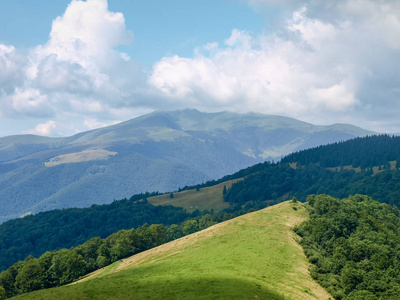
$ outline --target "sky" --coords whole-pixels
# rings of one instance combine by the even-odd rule
[[[0,0],[0,136],[19,134],[35,134],[47,136],[66,136],[123,121],[157,110],[169,110],[193,108],[206,112],[227,111],[239,113],[253,112],[288,116],[315,124],[348,123],[378,132],[400,133],[400,1],[392,0],[206,0],[198,1],[176,0],[107,0],[66,1]]]

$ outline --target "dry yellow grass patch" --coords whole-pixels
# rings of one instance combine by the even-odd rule
[[[148,202],[153,205],[170,205],[178,207],[182,207],[188,211],[188,212],[192,212],[197,209],[201,211],[206,209],[209,210],[214,209],[214,211],[219,211],[229,207],[228,203],[224,202],[223,197],[223,189],[225,185],[228,190],[234,183],[242,179],[237,179],[224,182],[214,186],[201,188],[197,191],[196,189],[182,191],[173,193],[174,197],[170,199],[170,194],[166,194],[152,197],[148,198]]]
[[[109,158],[109,157],[117,154],[117,152],[112,152],[107,150],[99,149],[96,149],[92,150],[87,150],[79,152],[61,155],[51,158],[48,162],[44,162],[46,167],[51,167],[62,164],[69,163],[83,162],[87,161],[98,160],[105,160]]]

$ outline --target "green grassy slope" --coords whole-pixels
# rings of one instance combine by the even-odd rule
[[[224,209],[229,208],[229,203],[224,202],[223,195],[223,189],[225,185],[228,190],[234,183],[241,179],[236,179],[228,181],[210,187],[200,188],[198,192],[196,189],[192,189],[179,192],[173,193],[174,197],[170,199],[170,194],[165,194],[148,198],[148,202],[153,205],[171,205],[177,207],[182,207],[190,213],[197,209],[201,211],[206,210],[206,209],[210,211],[212,209],[216,212]]]
[[[294,204],[286,202],[221,223],[202,231],[128,258],[122,262],[118,262],[73,285],[22,295],[14,299],[271,299],[327,299],[331,296],[312,280],[308,272],[309,265],[300,246],[296,242],[297,237],[291,229],[294,225],[307,219],[307,213],[300,203]]]

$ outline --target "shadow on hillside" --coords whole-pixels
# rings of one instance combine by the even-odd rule
[[[257,283],[239,279],[206,277],[208,278],[177,279],[179,276],[170,279],[153,277],[145,278],[140,278],[128,276],[117,276],[113,275],[103,278],[99,278],[75,285],[64,287],[40,291],[24,295],[17,299],[99,299],[171,299],[177,300],[182,299],[255,299],[284,300],[285,298],[263,287]]]

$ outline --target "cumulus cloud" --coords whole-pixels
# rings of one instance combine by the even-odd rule
[[[0,121],[9,118],[33,118],[38,126],[30,131],[50,135],[69,134],[126,119],[158,109],[171,109],[193,107],[206,111],[228,110],[238,112],[256,112],[285,115],[316,123],[350,122],[374,130],[392,130],[400,125],[397,115],[400,107],[400,2],[387,0],[331,0],[325,1],[303,0],[245,0],[258,12],[262,13],[274,6],[281,14],[274,33],[269,29],[260,35],[234,28],[225,41],[212,41],[195,49],[192,57],[171,56],[161,58],[147,75],[134,58],[117,50],[118,46],[133,42],[133,33],[126,28],[123,14],[109,11],[106,0],[72,0],[64,14],[53,20],[48,41],[24,53],[10,45],[0,45]]]
[[[357,104],[357,100],[353,95],[351,78],[347,79],[344,74],[345,70],[331,68],[332,63],[316,54],[314,45],[322,43],[312,31],[320,32],[327,30],[318,23],[307,24],[306,31],[310,44],[303,37],[302,41],[307,43],[307,47],[301,46],[292,41],[276,36],[251,36],[248,32],[234,30],[223,47],[214,48],[210,54],[199,54],[191,59],[176,56],[163,59],[155,65],[154,70],[149,82],[169,97],[184,104],[206,109],[212,105],[222,109],[234,110],[239,112],[250,111],[298,116],[313,110],[317,113],[328,108],[338,112],[351,109]],[[290,26],[301,26],[300,21],[293,21]],[[346,98],[336,99],[343,96]]]
[[[56,18],[52,24],[49,40],[44,44],[31,49],[25,56],[19,55],[14,47],[0,44],[0,107],[3,114],[3,118],[16,116],[22,118],[55,118],[61,115],[71,115],[82,120],[99,113],[104,120],[114,120],[119,117],[112,114],[113,110],[121,108],[131,108],[143,99],[138,99],[137,89],[143,89],[142,85],[146,82],[145,75],[138,63],[134,62],[127,54],[119,52],[115,47],[133,42],[133,33],[126,28],[123,13],[109,12],[106,0],[89,0],[85,1],[73,0],[69,5],[63,15]],[[40,133],[54,133],[55,131],[44,130],[44,125],[51,128],[49,121],[38,125],[33,131]],[[86,129],[81,125],[79,129]]]
[[[49,41],[44,45],[38,46],[32,55],[31,64],[27,72],[29,79],[36,82],[42,87],[48,90],[63,90],[69,93],[90,93],[97,96],[104,105],[110,105],[110,98],[118,98],[124,95],[127,83],[131,84],[136,82],[120,81],[121,74],[117,70],[131,68],[130,72],[136,77],[140,72],[135,64],[129,64],[129,56],[114,49],[119,45],[126,44],[133,40],[133,33],[127,30],[122,13],[115,13],[108,11],[107,0],[89,0],[85,2],[74,0],[68,7],[63,16],[57,17],[53,22]],[[121,68],[123,64],[125,68]]]
[[[233,30],[223,45],[211,43],[196,51],[193,58],[185,58],[177,56],[166,57],[155,64],[149,83],[171,99],[186,105],[190,105],[200,108],[214,107],[241,112],[250,110],[265,113],[282,114],[318,123],[350,121],[369,127],[366,120],[388,118],[387,106],[382,108],[382,101],[398,111],[400,107],[399,81],[400,53],[398,49],[400,41],[400,3],[393,1],[348,0],[338,1],[294,1],[250,0],[250,4],[259,7],[264,4],[277,6],[286,10],[292,10],[291,16],[277,32],[255,35],[245,31]]]
[[[53,112],[53,108],[48,103],[47,95],[43,95],[40,90],[28,87],[19,88],[15,88],[14,93],[9,96],[5,96],[3,100],[5,105],[9,105],[13,111],[11,112],[15,115],[22,114],[26,114],[37,117],[46,117],[51,116]]]
[[[122,13],[108,12],[107,1],[101,0],[89,0],[85,2],[74,0],[68,7],[64,15],[55,19],[53,23],[49,41],[41,50],[47,55],[52,54],[56,54],[58,59],[62,61],[69,61],[77,63],[87,69],[94,69],[106,67],[111,55],[117,53],[113,48],[119,45],[128,43],[133,38],[132,33],[128,32],[125,27],[125,21]]]
[[[55,121],[51,120],[49,120],[49,121],[45,123],[39,124],[33,129],[31,130],[27,130],[25,133],[40,135],[46,136],[53,135],[56,133],[57,125]]]
[[[21,67],[23,65],[23,61],[21,57],[17,53],[15,47],[2,44],[0,44],[0,88],[3,93],[10,93],[14,88],[14,86],[20,84],[21,79],[23,74]]]

